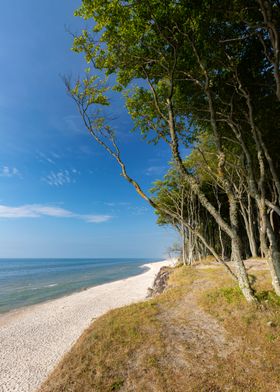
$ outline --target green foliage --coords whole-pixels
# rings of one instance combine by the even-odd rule
[[[86,101],[87,106],[93,104],[98,105],[105,106],[109,105],[109,101],[107,96],[104,94],[108,91],[108,87],[106,87],[105,81],[101,81],[97,76],[93,76],[87,75],[82,81],[78,80],[70,90],[70,94],[80,101]]]
[[[224,287],[208,293],[207,296],[209,303],[214,303],[219,301],[224,300],[229,304],[235,304],[239,303],[244,300],[243,294],[242,293],[239,287]]]
[[[94,19],[93,25],[74,39],[73,50],[84,53],[87,62],[108,75],[112,74],[116,75],[116,84],[112,88],[116,91],[125,92],[127,109],[135,123],[135,128],[140,129],[143,136],[156,143],[161,138],[169,139],[168,118],[166,100],[171,96],[176,123],[176,129],[184,145],[192,147],[197,135],[214,132],[211,128],[208,101],[204,91],[205,81],[205,70],[207,70],[213,101],[221,113],[218,129],[221,134],[232,137],[230,129],[223,120],[233,109],[234,121],[240,121],[245,128],[249,146],[253,145],[249,128],[244,117],[245,101],[236,91],[237,87],[235,77],[237,71],[241,82],[245,84],[251,95],[261,128],[265,135],[268,131],[268,124],[276,131],[278,122],[274,116],[270,116],[269,108],[276,103],[271,87],[272,75],[260,41],[254,34],[248,34],[248,23],[261,23],[261,15],[254,1],[227,1],[217,4],[207,0],[188,2],[150,0],[134,1],[106,0],[83,0],[81,6],[74,14],[87,20]],[[103,93],[97,98],[89,98],[89,103],[108,103]],[[229,147],[235,154],[236,144],[230,143]],[[137,83],[136,87],[130,87],[133,81]],[[211,160],[213,167],[216,160]]]
[[[114,381],[111,386],[111,391],[117,391],[121,389],[121,388],[124,384],[124,380],[123,379],[119,379],[115,381]]]
[[[278,124],[277,116],[271,116],[269,108],[277,104],[271,86],[272,74],[260,40],[254,33],[250,34],[250,24],[261,24],[261,15],[254,1],[227,1],[217,4],[207,0],[186,2],[150,0],[134,1],[106,0],[83,0],[81,6],[74,14],[87,20],[94,19],[93,27],[83,31],[74,40],[73,50],[84,53],[87,62],[108,75],[112,74],[116,75],[116,84],[112,88],[116,91],[125,92],[127,109],[135,123],[135,128],[140,129],[143,136],[156,143],[161,138],[169,139],[168,118],[166,100],[171,97],[178,135],[182,135],[181,141],[186,146],[192,147],[197,135],[213,133],[210,123],[208,100],[205,94],[205,69],[207,71],[213,102],[221,114],[218,124],[218,130],[221,135],[232,137],[230,129],[224,120],[233,110],[234,121],[240,122],[245,129],[249,148],[253,144],[251,138],[246,116],[246,103],[240,94],[236,92],[238,87],[235,78],[237,72],[240,80],[250,92],[256,113],[256,119],[260,125],[263,133],[275,132]],[[103,93],[97,97],[91,97],[92,90],[88,89],[89,103],[108,104]],[[236,144],[229,143],[229,149],[236,153]],[[137,84],[133,89],[131,85],[135,80]],[[228,143],[223,139],[226,148]],[[212,160],[212,168],[216,160]]]
[[[275,294],[275,292],[271,291],[262,291],[258,293],[257,292],[257,297],[260,302],[263,302],[267,304],[272,306],[279,307],[280,305],[280,297]]]
[[[153,207],[157,205],[158,223],[171,224],[187,236],[187,241],[193,244],[190,232],[202,241],[205,253],[206,248],[226,257],[231,257],[231,240],[234,235],[239,237],[240,254],[244,257],[256,252],[251,248],[259,248],[259,238],[261,222],[258,209],[260,196],[279,207],[280,192],[275,185],[280,168],[279,147],[280,100],[276,97],[276,79],[279,62],[271,37],[271,27],[264,20],[259,2],[252,0],[226,0],[218,3],[208,0],[185,1],[169,0],[83,0],[75,15],[89,21],[87,29],[74,39],[73,50],[84,55],[88,66],[85,79],[78,82],[70,89],[70,93],[82,108],[82,116],[86,112],[85,123],[90,122],[90,131],[94,137],[119,163],[123,171],[125,167],[114,139],[112,130],[96,108],[108,105],[111,91],[124,95],[128,112],[134,122],[134,128],[147,141],[156,144],[160,141],[166,143],[170,148],[173,160],[171,168],[164,178],[153,185],[153,200],[144,195]],[[271,23],[279,32],[280,10],[269,2],[265,2],[272,13]],[[279,237],[280,218],[275,213],[272,218],[272,224],[275,235]],[[255,216],[256,220],[249,229],[249,216]],[[201,255],[201,245],[196,243],[197,255]],[[129,182],[135,185],[135,180],[124,175]],[[112,80],[108,88],[106,81],[110,75]]]

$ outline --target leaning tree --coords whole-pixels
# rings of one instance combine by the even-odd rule
[[[110,104],[106,90],[110,89],[125,94],[127,108],[142,136],[156,142],[162,140],[169,146],[176,169],[202,208],[207,212],[230,242],[232,255],[240,288],[248,301],[256,301],[243,262],[245,251],[242,239],[242,215],[249,223],[247,209],[254,203],[257,213],[261,250],[268,258],[275,291],[280,294],[279,210],[279,161],[275,146],[279,142],[277,137],[279,119],[278,74],[279,60],[279,6],[277,1],[251,0],[226,1],[218,4],[208,0],[189,1],[159,0],[84,0],[76,15],[92,21],[92,25],[74,39],[74,50],[85,54],[89,67],[85,79],[72,83],[66,81],[68,91],[75,100],[86,127],[96,141],[112,155],[120,165],[124,178],[132,184],[138,193],[154,207],[158,207],[148,194],[144,193],[137,181],[129,176],[111,126],[98,108]],[[197,137],[205,132],[211,136],[215,157],[209,169],[218,197],[218,202],[210,198],[192,167],[185,166],[182,147],[195,150]],[[241,169],[233,175],[231,157],[235,144],[242,160]],[[113,86],[106,84],[106,76],[115,75]],[[96,70],[104,72],[104,80],[100,80],[95,74]],[[219,195],[223,194],[223,213],[220,207]],[[251,200],[244,202],[244,191],[249,194]]]

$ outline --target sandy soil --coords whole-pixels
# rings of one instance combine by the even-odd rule
[[[0,392],[34,392],[52,370],[57,363],[94,319],[113,308],[123,306],[144,299],[147,294],[148,287],[152,286],[153,281],[160,268],[171,263],[170,260],[156,263],[146,264],[150,269],[141,275],[94,287],[84,291],[61,298],[8,313],[0,316]]]

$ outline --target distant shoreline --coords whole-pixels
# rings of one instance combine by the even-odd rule
[[[138,267],[144,270],[139,273],[139,274],[116,280],[87,287],[82,288],[76,291],[71,292],[63,295],[56,298],[52,298],[44,300],[40,302],[12,309],[4,312],[0,312],[0,328],[3,323],[3,319],[4,320],[10,316],[13,317],[13,315],[18,315],[19,313],[34,309],[38,306],[39,306],[58,300],[83,292],[99,287],[110,284],[116,282],[120,282],[124,280],[138,276],[140,276],[149,270],[149,265],[151,264],[155,264],[158,262],[154,262],[152,263],[144,264]],[[144,269],[147,268],[146,270]]]
[[[0,339],[2,343],[0,347],[0,389],[7,387],[15,392],[33,392],[40,385],[62,357],[71,347],[82,333],[90,324],[95,319],[111,309],[142,300],[146,298],[148,288],[152,285],[155,277],[161,267],[165,265],[170,265],[171,261],[166,260],[160,262],[143,264],[148,270],[141,274],[116,281],[100,285],[56,299],[19,309],[11,312],[5,313],[0,316]]]
[[[46,302],[79,292],[87,289],[93,287],[143,273],[143,265],[149,263],[158,261],[160,259],[124,258],[115,258],[111,259],[103,258],[67,258],[53,259],[49,258],[33,259],[23,258],[3,259],[0,259],[0,281],[4,283],[0,287],[0,316],[7,313],[23,308]]]

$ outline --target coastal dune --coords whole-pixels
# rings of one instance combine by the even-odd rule
[[[124,306],[144,299],[147,294],[147,289],[151,286],[156,275],[161,267],[170,264],[171,260],[147,264],[142,267],[149,267],[148,271],[136,276],[98,286],[54,300],[14,311],[0,316],[0,392],[34,392],[39,387],[61,358],[71,347],[82,333],[94,319],[113,308]]]

